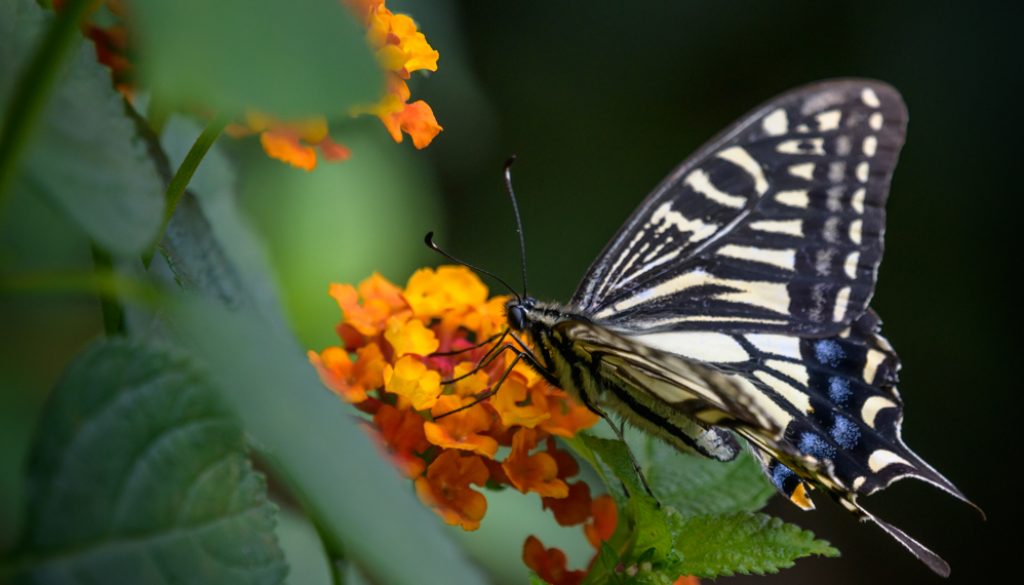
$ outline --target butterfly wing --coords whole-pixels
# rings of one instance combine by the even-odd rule
[[[887,84],[865,80],[841,80],[815,84],[781,95],[751,112],[680,165],[642,203],[589,269],[571,303],[608,326],[632,330],[661,330],[778,331],[813,336],[836,335],[868,308],[883,250],[884,210],[891,176],[904,138],[907,115],[900,95]]]

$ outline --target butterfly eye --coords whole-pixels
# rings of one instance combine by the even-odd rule
[[[526,325],[525,321],[526,319],[525,310],[520,305],[513,305],[508,307],[507,316],[510,325],[513,329],[518,331],[524,329]]]

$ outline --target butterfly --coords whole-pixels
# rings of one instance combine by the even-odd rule
[[[881,321],[870,305],[882,257],[886,202],[891,179],[905,135],[907,112],[900,94],[889,85],[873,80],[845,79],[815,83],[780,95],[748,113],[685,160],[647,196],[591,265],[568,305],[540,302],[525,292],[525,245],[508,169],[505,180],[514,204],[523,257],[524,290],[505,305],[511,333],[520,344],[504,344],[551,382],[612,423],[609,412],[681,449],[728,462],[740,453],[742,438],[760,462],[768,479],[787,498],[802,509],[813,509],[810,492],[820,489],[862,519],[876,523],[939,575],[949,575],[949,564],[910,536],[867,511],[858,500],[905,478],[917,478],[971,504],[951,482],[909,449],[900,437],[904,403],[896,389],[900,359],[880,331]]]

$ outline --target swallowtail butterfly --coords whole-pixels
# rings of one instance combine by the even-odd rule
[[[918,542],[864,509],[858,500],[907,477],[921,479],[967,502],[961,491],[907,447],[901,437],[902,401],[896,389],[899,358],[880,330],[880,319],[869,306],[882,256],[885,210],[890,181],[905,134],[907,113],[899,92],[882,82],[852,79],[821,82],[781,94],[743,117],[683,162],[646,198],[593,263],[568,305],[539,302],[523,293],[509,301],[506,308],[512,335],[521,343],[503,345],[608,421],[608,411],[676,446],[727,462],[737,456],[743,438],[776,488],[799,508],[812,509],[811,490],[820,489],[853,513],[880,526],[938,574],[949,575],[949,564]]]

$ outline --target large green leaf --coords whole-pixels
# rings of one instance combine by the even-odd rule
[[[110,71],[97,62],[94,47],[79,37],[73,56],[58,78],[55,89],[27,147],[14,188],[17,192],[44,197],[65,212],[101,246],[115,254],[129,256],[140,254],[154,238],[161,222],[164,188],[156,169],[125,110],[124,100],[112,86]],[[0,31],[13,29],[14,33],[0,36],[4,57],[0,57],[0,78],[6,103],[18,77],[36,49],[42,33],[53,19],[33,2],[20,1],[7,4],[0,12],[0,18],[15,21],[0,23]]]
[[[339,548],[375,582],[393,585],[436,583],[451,585],[482,583],[482,577],[447,537],[438,518],[415,499],[409,481],[401,478],[346,405],[324,388],[295,341],[251,311],[232,310],[214,302],[191,298],[170,306],[169,317],[182,342],[207,364],[222,395],[239,416],[264,455],[287,480],[334,549]]]
[[[823,540],[816,539],[812,533],[773,517],[758,513],[736,513],[732,514],[689,517],[683,520],[678,527],[675,546],[682,552],[682,561],[677,567],[678,573],[707,577],[745,573],[759,574],[776,572],[780,569],[792,566],[795,559],[811,555],[838,556],[838,551]]]
[[[140,71],[160,99],[181,103],[194,103],[231,112],[253,109],[284,117],[346,115],[353,105],[375,102],[383,90],[383,76],[365,40],[365,31],[339,0],[302,0],[286,2],[271,0],[138,0],[134,4],[141,58]]]
[[[128,341],[117,340],[97,343],[82,353],[69,367],[54,392],[42,418],[30,460],[27,517],[14,566],[20,568],[19,581],[50,584],[137,583],[281,584],[287,569],[273,532],[275,508],[267,499],[264,479],[249,467],[243,433],[187,359],[178,354]]]

